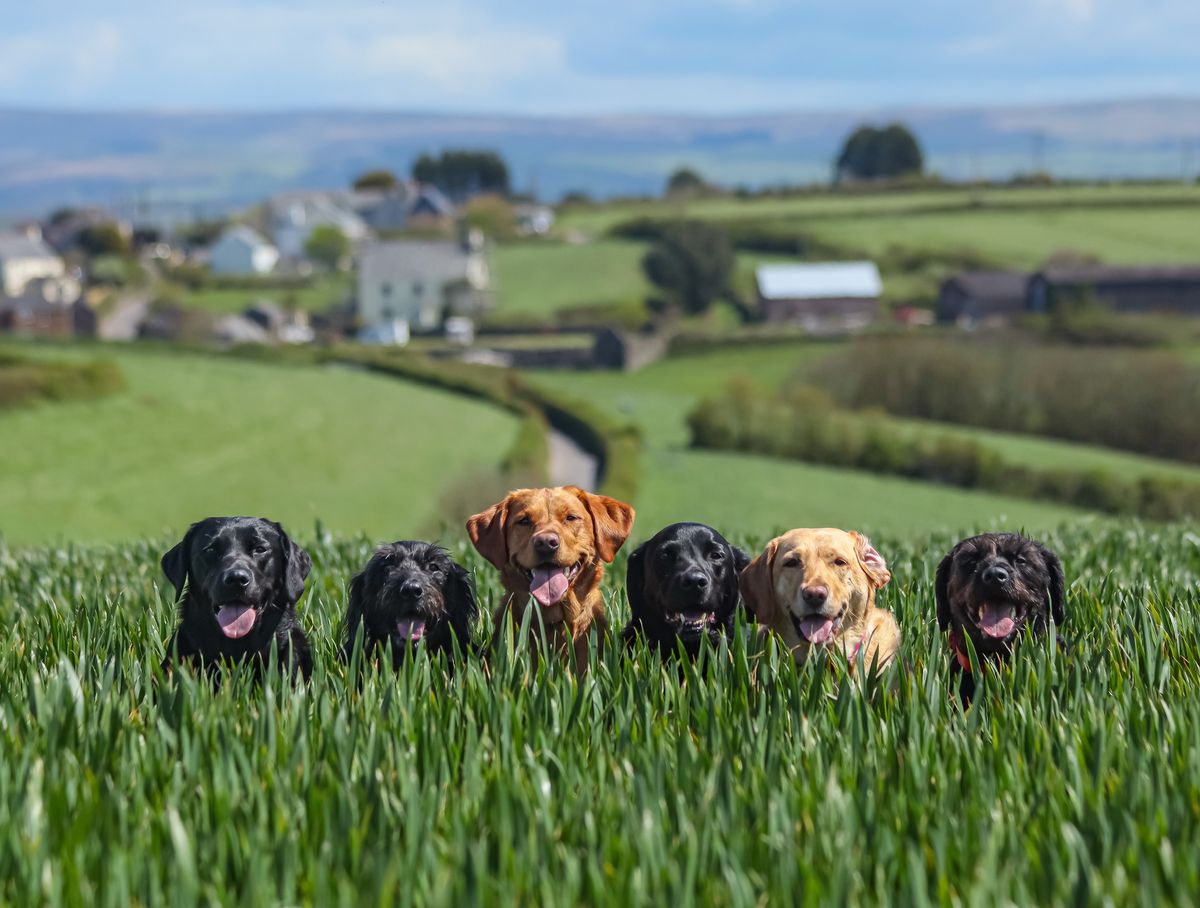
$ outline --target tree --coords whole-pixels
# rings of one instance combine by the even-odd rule
[[[729,296],[734,263],[733,250],[726,234],[716,226],[700,221],[680,221],[665,229],[657,243],[643,258],[642,267],[647,278],[665,293],[668,302],[690,314],[705,313],[716,299]]]
[[[475,197],[463,209],[463,220],[467,227],[475,227],[494,240],[506,241],[517,237],[517,217],[512,205],[505,199],[498,195],[488,194]]]
[[[322,225],[314,228],[305,244],[305,254],[313,261],[330,269],[336,269],[350,252],[350,243],[344,233],[334,225]]]
[[[366,172],[357,177],[353,182],[353,189],[358,191],[369,190],[389,190],[395,188],[399,182],[392,171],[385,169],[374,169]]]
[[[122,231],[118,225],[112,222],[100,222],[83,228],[78,235],[77,244],[90,258],[104,255],[127,256],[131,250],[129,239]]]
[[[666,195],[674,196],[698,195],[708,190],[708,184],[698,172],[688,167],[682,167],[675,170],[669,177],[666,188]]]
[[[457,201],[465,200],[479,194],[492,193],[505,196],[510,195],[510,182],[507,164],[496,152],[484,150],[444,150],[438,157],[422,153],[412,167],[412,179],[422,183],[432,184]]]
[[[845,141],[836,163],[837,179],[848,179],[868,180],[889,179],[921,173],[923,169],[923,154],[915,137],[907,127],[898,122],[882,128],[866,125],[858,127]]]

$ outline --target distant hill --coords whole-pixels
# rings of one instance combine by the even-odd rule
[[[755,184],[825,180],[842,137],[859,122],[902,119],[916,128],[932,168],[950,178],[1004,177],[1039,165],[1062,177],[1177,177],[1200,168],[1200,98],[1024,107],[780,113],[737,116],[621,116],[576,118],[327,111],[273,113],[143,112],[94,113],[0,109],[0,210],[1,214],[40,213],[59,205],[90,203],[127,204],[151,198],[219,205],[246,203],[283,187],[343,186],[363,169],[385,165],[404,172],[418,152],[449,146],[497,147],[510,161],[516,185],[552,200],[568,190],[581,189],[598,196],[659,192],[668,171],[685,161],[719,182]]]

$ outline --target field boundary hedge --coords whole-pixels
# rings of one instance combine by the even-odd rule
[[[83,362],[67,362],[31,359],[7,352],[0,352],[0,410],[46,402],[98,399],[122,391],[125,386],[124,376],[116,362],[104,359],[95,359]]]
[[[913,433],[880,415],[841,410],[821,390],[802,387],[783,394],[763,395],[740,383],[723,395],[702,401],[688,416],[692,447],[761,454],[1039,500],[1044,500],[1116,515],[1133,515],[1152,520],[1169,521],[1200,516],[1200,483],[1155,476],[1129,478],[1101,469],[1078,470],[1037,468],[1011,462],[979,442],[941,433]]]

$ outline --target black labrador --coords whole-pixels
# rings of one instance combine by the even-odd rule
[[[940,563],[936,575],[937,618],[941,630],[948,631],[957,671],[961,671],[960,696],[969,703],[976,687],[964,639],[969,636],[981,666],[1006,659],[1027,627],[1036,637],[1045,634],[1051,620],[1059,627],[1066,622],[1064,570],[1057,555],[1043,544],[1015,533],[988,533],[960,541]]]
[[[627,645],[642,637],[664,656],[677,652],[680,645],[690,657],[695,658],[704,639],[716,642],[732,633],[734,615],[739,601],[738,576],[750,561],[747,554],[732,545],[715,529],[700,523],[676,523],[664,528],[630,555],[627,567],[627,593],[633,616],[621,634]]]
[[[418,650],[463,655],[470,647],[471,629],[479,611],[469,572],[451,559],[447,551],[439,546],[421,541],[398,541],[381,547],[351,583],[345,625],[344,657],[348,662],[361,627],[364,651],[368,657],[380,650],[390,655],[393,666],[399,666],[408,652]]]
[[[167,648],[164,670],[169,670],[174,661],[186,662],[211,672],[220,662],[267,664],[273,649],[283,670],[309,679],[312,666],[310,647],[296,615],[296,604],[302,595],[311,566],[310,556],[291,540],[278,523],[253,517],[211,517],[192,525],[180,542],[164,555],[160,564],[175,589],[180,611],[180,623]]]

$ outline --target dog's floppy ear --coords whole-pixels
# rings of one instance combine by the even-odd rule
[[[279,534],[284,564],[281,572],[283,580],[280,599],[285,606],[292,606],[301,598],[304,592],[306,579],[311,570],[312,563],[309,554],[301,547],[292,541],[279,523],[271,521],[271,525]]]
[[[955,558],[959,550],[961,543],[953,548],[943,559],[937,568],[935,580],[935,592],[937,608],[937,617],[939,628],[944,631],[950,628],[951,620],[951,615],[949,599],[949,580]]]
[[[356,574],[351,581],[348,594],[347,610],[344,623],[345,637],[343,653],[345,660],[349,661],[357,634],[363,617],[365,596],[366,576],[368,567]]]
[[[611,563],[617,553],[628,537],[632,528],[635,516],[634,508],[628,504],[606,496],[589,493],[577,487],[567,486],[567,490],[579,496],[592,517],[597,554],[604,562]]]
[[[1064,624],[1066,619],[1065,608],[1065,580],[1064,571],[1060,560],[1056,554],[1044,545],[1039,544],[1043,558],[1046,564],[1050,577],[1049,592],[1052,616],[1055,623],[1059,625]]]
[[[634,617],[640,620],[645,610],[645,559],[649,541],[636,548],[627,560],[626,581],[626,594]]]
[[[175,597],[177,601],[182,595],[190,570],[190,553],[192,540],[197,524],[193,524],[189,528],[182,540],[169,550],[161,559],[161,566],[166,576],[175,588]]]
[[[874,588],[879,589],[886,585],[891,578],[891,573],[885,561],[866,536],[857,532],[851,532],[850,536],[854,541],[857,558],[860,564]]]
[[[737,608],[739,597],[739,587],[740,573],[750,564],[750,558],[745,552],[725,541],[724,545],[731,560],[732,569],[727,572],[724,600],[729,606],[730,615]]]
[[[465,615],[469,622],[476,617],[479,610],[473,582],[470,572],[456,562],[451,561],[450,568],[443,586],[443,595],[452,615]]]
[[[777,537],[769,542],[763,552],[750,562],[741,573],[739,583],[741,594],[747,606],[760,623],[767,623],[774,619],[777,608],[773,578],[773,566],[779,542]]]
[[[473,544],[479,553],[496,568],[504,568],[508,560],[508,554],[505,527],[506,527],[509,498],[507,496],[504,500],[473,516],[467,521],[466,528]]]

